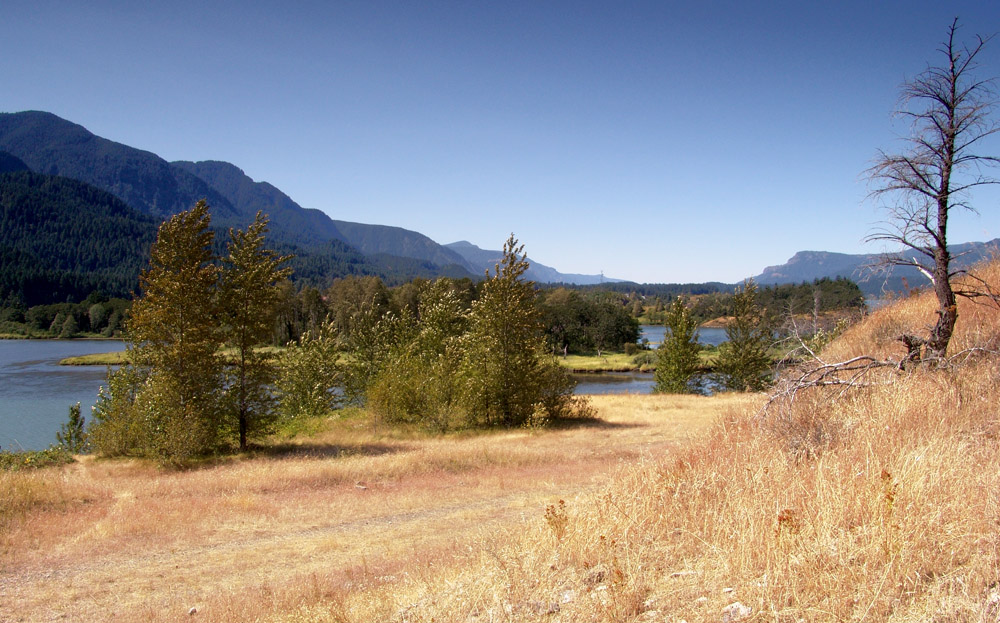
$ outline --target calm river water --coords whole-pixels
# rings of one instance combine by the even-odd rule
[[[87,354],[125,350],[123,342],[115,340],[0,340],[0,450],[36,450],[43,449],[56,442],[55,436],[67,419],[69,407],[80,401],[83,415],[89,423],[91,416],[91,407],[96,401],[98,388],[105,380],[106,368],[102,366],[60,366],[57,362],[66,357]]]

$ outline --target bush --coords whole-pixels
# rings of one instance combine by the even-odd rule
[[[317,333],[305,332],[298,342],[290,342],[279,360],[275,388],[280,416],[287,419],[301,417],[314,417],[326,415],[339,406],[342,398],[336,391],[343,381],[335,330],[331,324],[326,324]]]
[[[25,469],[33,469],[71,463],[75,460],[70,453],[61,447],[52,446],[44,450],[38,451],[28,451],[14,452],[0,451],[0,471],[17,471]]]
[[[56,436],[59,447],[72,454],[78,454],[87,451],[87,436],[85,430],[85,419],[81,414],[81,407],[79,402],[69,408],[68,421],[62,425],[61,430]]]
[[[100,386],[88,437],[92,448],[99,454],[107,456],[142,456],[147,445],[148,419],[140,416],[136,398],[140,388],[146,380],[148,375],[131,365],[123,365],[117,370],[108,369],[107,386]]]

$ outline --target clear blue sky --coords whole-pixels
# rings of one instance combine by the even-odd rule
[[[900,84],[931,62],[951,20],[959,15],[965,36],[1000,32],[1000,1],[591,2],[210,2],[5,1],[0,20],[0,111],[45,110],[80,124],[99,135],[176,160],[224,160],[281,189],[302,205],[344,220],[395,225],[419,231],[444,244],[463,239],[495,249],[513,231],[533,258],[566,272],[598,273],[645,282],[736,281],[807,249],[855,253],[881,250],[861,242],[881,217],[869,201],[862,173],[880,147],[892,149],[906,128],[891,119]],[[955,242],[1000,238],[1000,192],[975,196],[981,215],[955,214],[951,239]],[[983,57],[986,72],[1000,75],[1000,37]],[[1000,154],[998,140],[985,146]]]

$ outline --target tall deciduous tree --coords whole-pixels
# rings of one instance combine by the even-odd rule
[[[753,280],[749,278],[741,287],[737,287],[732,300],[733,315],[726,327],[727,341],[720,345],[716,366],[716,372],[722,385],[727,389],[739,391],[760,391],[770,383],[770,368],[771,362],[768,351],[772,343],[773,335],[765,320],[763,311],[757,301],[757,287]]]
[[[217,353],[222,337],[219,330],[216,297],[218,270],[212,251],[213,233],[210,227],[209,206],[200,200],[193,209],[175,215],[163,223],[151,251],[150,266],[140,276],[142,295],[133,304],[125,338],[131,345],[133,365],[148,370],[148,376],[136,395],[137,417],[142,418],[149,451],[164,458],[180,459],[208,452],[217,445],[220,425],[221,362]]]
[[[655,391],[665,393],[689,393],[691,378],[698,372],[701,346],[698,342],[697,323],[679,296],[672,303],[666,313],[666,332],[663,343],[659,346],[655,378]]]
[[[219,304],[226,343],[233,351],[234,363],[227,370],[228,383],[227,410],[234,416],[241,450],[246,450],[248,435],[266,432],[268,423],[273,419],[272,397],[269,388],[274,379],[274,369],[269,356],[259,349],[268,343],[273,335],[278,309],[282,294],[279,283],[290,275],[291,269],[283,266],[291,257],[277,255],[265,247],[268,219],[259,211],[253,222],[244,230],[231,230],[227,256],[223,258],[223,267],[219,289]]]
[[[901,336],[915,358],[919,357],[919,347],[926,345],[926,357],[938,359],[945,357],[957,318],[956,298],[951,279],[957,274],[951,268],[951,257],[947,247],[948,220],[954,208],[974,209],[968,202],[970,190],[981,185],[998,184],[998,179],[983,174],[984,167],[1000,164],[998,158],[982,154],[983,139],[1000,131],[992,117],[997,101],[993,80],[977,77],[978,58],[989,39],[977,36],[972,45],[963,45],[955,40],[959,24],[955,19],[939,51],[943,59],[903,85],[898,114],[912,123],[906,151],[896,154],[880,152],[869,172],[874,186],[873,196],[887,201],[888,227],[868,237],[900,244],[907,250],[904,254],[889,256],[888,264],[916,267],[931,278],[938,303],[937,318],[928,338]]]

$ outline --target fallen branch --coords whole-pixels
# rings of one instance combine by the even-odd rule
[[[839,398],[852,388],[867,387],[883,384],[869,381],[865,379],[873,370],[890,368],[896,371],[902,371],[902,362],[891,359],[880,360],[868,355],[863,355],[842,362],[830,363],[823,362],[819,357],[815,357],[816,365],[800,368],[801,372],[798,376],[783,381],[769,397],[758,413],[758,417],[762,417],[774,403],[784,399],[794,402],[798,393],[807,389],[827,387],[840,387],[841,391],[836,394]]]

